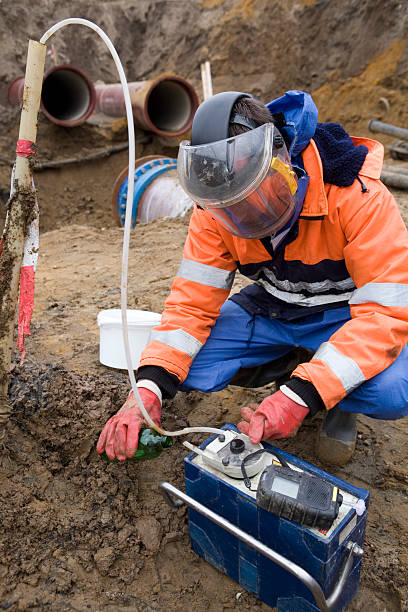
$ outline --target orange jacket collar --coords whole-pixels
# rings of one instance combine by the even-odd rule
[[[328,214],[328,203],[324,187],[322,162],[316,144],[312,138],[309,144],[303,152],[302,157],[305,170],[309,177],[309,185],[307,189],[301,213],[301,216],[314,217],[320,217]]]
[[[355,146],[362,145],[366,146],[368,149],[368,153],[359,174],[374,179],[380,179],[384,156],[384,148],[382,144],[375,140],[361,137],[352,137]]]
[[[305,170],[309,177],[309,184],[301,213],[302,217],[320,217],[328,214],[328,204],[323,177],[323,171],[322,162],[316,144],[312,138],[309,144],[303,152],[302,155]],[[359,174],[374,179],[380,178],[384,154],[384,149],[383,145],[373,139],[352,137],[355,146],[364,145],[368,148],[368,153]]]

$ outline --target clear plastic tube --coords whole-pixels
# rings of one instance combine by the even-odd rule
[[[128,129],[129,151],[128,176],[128,186],[124,233],[122,257],[121,294],[121,306],[123,335],[127,367],[132,389],[140,409],[149,427],[166,436],[177,436],[192,433],[211,433],[224,434],[223,430],[210,427],[190,427],[172,432],[163,429],[154,423],[144,406],[138,390],[132,366],[127,321],[127,294],[128,260],[134,189],[135,155],[135,143],[133,113],[126,77],[119,57],[113,44],[104,31],[91,21],[80,18],[69,18],[60,21],[47,30],[41,38],[40,43],[45,44],[51,35],[67,25],[74,24],[83,25],[92,29],[100,36],[107,46],[111,54],[119,74],[121,84],[123,89]]]

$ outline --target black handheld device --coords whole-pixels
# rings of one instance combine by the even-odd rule
[[[267,466],[262,473],[256,491],[256,501],[258,506],[279,516],[298,523],[304,526],[313,527],[328,530],[338,515],[340,506],[343,502],[343,498],[337,487],[325,480],[312,475],[306,472],[293,469],[281,455],[274,450],[260,449],[244,458],[240,465],[245,485],[251,490],[251,483],[246,471],[245,464],[251,459],[255,458],[264,453],[270,454],[275,457],[272,464]]]
[[[340,506],[343,500],[338,488],[325,480],[304,472],[301,472],[275,462],[265,468],[260,478],[257,490],[256,501],[260,507],[277,515],[305,526],[324,529],[329,529],[338,515]]]

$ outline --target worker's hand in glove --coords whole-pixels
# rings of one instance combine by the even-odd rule
[[[145,421],[133,392],[132,390],[126,401],[120,410],[107,421],[99,437],[97,445],[97,452],[101,454],[104,450],[111,461],[116,458],[123,461],[134,456],[138,446],[138,441],[140,430]],[[138,390],[145,408],[155,423],[160,427],[161,409],[161,401],[157,395],[148,389],[141,387]]]
[[[296,433],[305,417],[309,412],[309,408],[299,404],[279,390],[270,396],[266,397],[260,405],[253,405],[241,408],[241,414],[245,421],[238,423],[238,427],[241,432],[248,435],[252,443],[257,444],[262,440],[275,439],[287,437]]]

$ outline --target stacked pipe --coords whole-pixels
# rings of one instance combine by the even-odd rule
[[[381,133],[389,135],[406,140],[408,140],[408,129],[403,128],[382,122],[378,120],[372,119],[368,125],[370,131],[375,132]]]
[[[125,117],[125,106],[123,90],[121,84],[94,84],[85,72],[74,66],[68,65],[59,65],[50,69],[44,76],[41,98],[41,109],[50,121],[65,127],[72,127],[84,123],[94,110],[111,117]],[[192,86],[182,77],[171,74],[166,74],[149,81],[133,82],[128,84],[132,106],[135,126],[165,137],[172,137],[184,134],[190,130],[195,111],[199,103],[197,94]],[[24,86],[24,78],[20,77],[10,84],[8,90],[8,101],[13,104],[21,104]]]
[[[373,132],[377,132],[403,139],[394,143],[390,147],[390,152],[392,157],[396,159],[408,159],[408,129],[403,128],[389,124],[373,119],[368,124],[369,130]],[[403,189],[408,189],[408,169],[399,167],[387,166],[383,166],[381,175],[381,179],[387,186]]]
[[[383,166],[381,174],[381,180],[387,185],[391,187],[402,189],[408,189],[408,169],[399,167]]]

